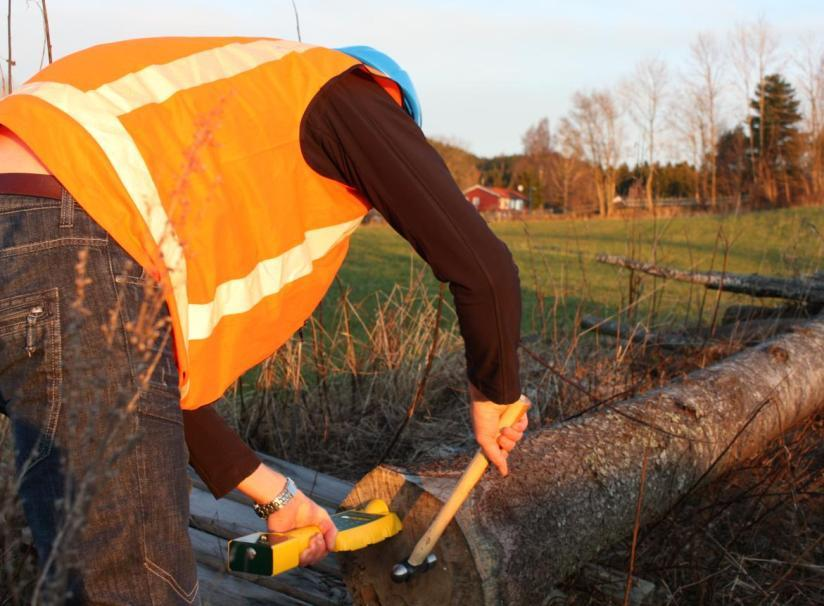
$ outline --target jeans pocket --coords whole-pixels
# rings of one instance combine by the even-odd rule
[[[58,288],[13,296],[0,301],[0,403],[10,420],[14,437],[16,465],[21,478],[51,453],[61,408],[61,338]]]
[[[141,267],[119,246],[112,243],[110,251],[111,265],[120,306],[121,319],[133,376],[140,389],[153,389],[179,394],[179,377],[169,314],[160,285],[148,278]]]

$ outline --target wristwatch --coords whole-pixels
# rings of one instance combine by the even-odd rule
[[[265,504],[254,503],[253,507],[254,511],[260,518],[265,519],[270,515],[286,506],[290,502],[297,492],[297,488],[293,480],[287,476],[285,485],[282,491],[269,502]]]

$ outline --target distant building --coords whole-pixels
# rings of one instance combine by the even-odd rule
[[[524,210],[527,206],[528,199],[518,192],[504,188],[492,187],[488,187],[480,185],[476,185],[462,191],[468,201],[480,212],[502,210],[508,210],[519,211]]]

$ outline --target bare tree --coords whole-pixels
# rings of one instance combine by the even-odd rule
[[[585,166],[582,160],[583,152],[580,134],[571,123],[567,117],[561,120],[554,146],[555,155],[549,167],[549,179],[552,186],[556,191],[564,209],[569,211],[572,206],[572,196],[578,183],[584,174]]]
[[[659,59],[654,58],[643,60],[637,64],[630,80],[626,81],[620,89],[628,108],[630,116],[641,131],[644,141],[649,172],[646,181],[646,189],[647,209],[654,209],[654,187],[657,134],[661,127],[661,112],[666,100],[669,75],[666,63]]]
[[[795,60],[798,73],[799,88],[802,93],[806,105],[807,129],[808,136],[807,167],[809,171],[809,178],[804,180],[808,197],[816,197],[824,193],[824,156],[822,148],[822,128],[824,124],[824,43],[811,32],[801,39],[799,53]]]
[[[700,169],[707,163],[705,174],[709,183],[703,188],[713,208],[717,207],[717,170],[720,106],[723,89],[722,81],[724,65],[723,53],[715,37],[707,33],[701,33],[690,46],[690,67],[686,79],[687,102],[690,107],[690,111],[696,114],[693,126],[699,128],[700,154],[700,163],[695,166]]]
[[[537,180],[535,187],[529,189],[538,193],[539,202],[544,200],[545,178],[551,154],[551,132],[548,118],[544,117],[534,125],[529,127],[522,137],[523,152],[530,170]],[[536,203],[531,194],[529,201],[531,205]],[[532,175],[529,182],[532,182]]]
[[[778,39],[764,17],[748,24],[739,25],[733,32],[730,39],[730,54],[739,79],[739,84],[742,89],[746,116],[750,115],[751,94],[756,90],[759,115],[764,115],[766,102],[765,88],[761,85],[769,72],[773,71],[779,60],[778,49]],[[751,170],[756,184],[769,200],[774,201],[777,195],[777,187],[768,165],[760,155]],[[751,117],[748,122],[750,140],[749,145],[750,151],[756,144],[752,139],[752,130]],[[764,149],[764,130],[760,128],[758,148]]]
[[[529,127],[522,137],[522,143],[525,154],[531,156],[542,156],[548,154],[550,150],[551,136],[548,118],[544,117],[538,121],[535,125]]]
[[[669,109],[666,113],[671,131],[675,134],[674,143],[683,150],[694,168],[693,172],[694,180],[693,188],[696,205],[702,202],[702,190],[700,180],[700,168],[706,134],[706,128],[700,112],[696,111],[696,107],[689,88],[685,86],[674,97]]]
[[[619,113],[611,93],[605,90],[588,93],[576,92],[573,96],[573,107],[568,118],[569,124],[578,134],[583,152],[592,167],[598,201],[599,210],[602,217],[608,216],[610,202],[614,199],[616,188],[616,169],[621,152],[622,132]]]

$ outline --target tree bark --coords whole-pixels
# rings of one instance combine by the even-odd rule
[[[629,535],[634,525],[644,451],[649,452],[640,521],[646,524],[659,518],[689,492],[763,450],[770,441],[820,408],[824,399],[824,318],[819,317],[786,335],[743,352],[660,389],[565,423],[529,433],[509,458],[511,475],[504,480],[493,471],[486,473],[436,547],[438,566],[403,585],[393,585],[389,577],[392,565],[406,558],[456,481],[467,459],[450,460],[425,469],[377,468],[358,483],[343,504],[349,507],[375,497],[384,498],[405,523],[403,533],[374,547],[350,554],[343,561],[345,579],[356,604],[541,604],[553,586],[615,542]]]
[[[824,303],[824,282],[818,274],[805,278],[786,278],[762,276],[756,274],[746,275],[713,271],[709,272],[688,271],[671,268],[614,255],[598,254],[595,259],[602,263],[618,266],[646,273],[655,276],[702,285],[707,288],[759,297],[772,297],[814,303]]]

